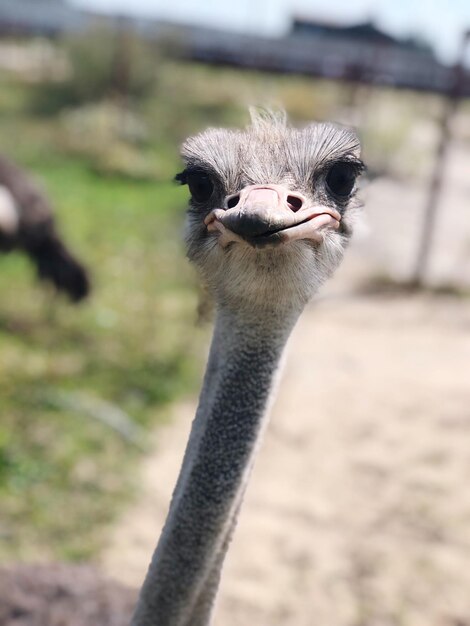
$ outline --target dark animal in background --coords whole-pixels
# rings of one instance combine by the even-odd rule
[[[61,239],[56,229],[52,207],[45,194],[25,172],[4,157],[0,155],[0,252],[8,252],[12,250],[20,250],[25,252],[36,266],[39,278],[53,284],[57,290],[65,292],[72,301],[77,302],[89,295],[90,281],[86,269],[71,253]]]

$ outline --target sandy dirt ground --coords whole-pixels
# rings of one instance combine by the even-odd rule
[[[361,288],[367,278],[387,272],[402,277],[409,269],[414,251],[424,197],[422,189],[402,182],[378,179],[365,190],[370,234],[359,234],[339,274],[304,314],[288,345],[284,374],[265,441],[259,454],[224,571],[215,622],[217,626],[463,626],[470,624],[470,299],[432,294],[369,293]],[[142,490],[118,522],[101,562],[108,573],[134,586],[140,585],[162,524],[181,459],[195,405],[194,401],[175,407],[170,425],[154,433],[155,449],[142,466]],[[445,213],[439,224],[430,282],[470,281],[469,150],[457,160],[446,193]]]

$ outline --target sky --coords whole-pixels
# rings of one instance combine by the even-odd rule
[[[470,29],[470,0],[175,0],[169,1],[157,0],[71,0],[77,6],[92,10],[145,16],[186,23],[192,23],[268,36],[275,36],[287,32],[292,14],[342,23],[348,23],[370,19],[385,30],[396,35],[419,35],[431,43],[442,60],[452,62],[456,59],[463,31]]]

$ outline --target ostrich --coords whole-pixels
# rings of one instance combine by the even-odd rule
[[[55,227],[52,208],[45,195],[23,171],[4,157],[0,155],[0,252],[8,252],[14,249],[21,249],[28,255],[36,266],[39,278],[51,282],[57,290],[64,291],[72,301],[76,302],[86,297],[90,288],[87,272],[68,250],[60,238]]]
[[[355,207],[356,179],[363,169],[358,138],[352,131],[332,124],[312,124],[301,130],[290,128],[282,115],[256,114],[245,131],[210,129],[185,141],[181,152],[186,166],[176,179],[188,187],[191,196],[186,231],[188,258],[198,267],[214,298],[216,307],[215,328],[199,403],[165,524],[142,587],[131,622],[133,626],[206,626],[210,624],[223,563],[234,529],[257,448],[266,425],[267,411],[287,338],[307,302],[339,264],[351,232]],[[111,622],[99,617],[86,621],[75,618],[59,623],[108,626]],[[0,580],[0,606],[9,604],[15,586],[2,599],[2,589],[13,576],[9,571]],[[30,598],[38,583],[17,569],[12,578],[29,581]],[[21,621],[22,625],[46,626],[46,622]],[[1,622],[7,626],[17,624],[11,617]],[[96,587],[103,595],[104,583],[100,580]],[[51,577],[50,585],[57,584],[58,575]],[[118,599],[123,603],[126,599],[121,592]],[[57,626],[49,618],[48,626]]]

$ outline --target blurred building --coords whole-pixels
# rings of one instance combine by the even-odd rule
[[[431,86],[437,90],[446,90],[449,86],[449,70],[436,59],[433,48],[427,43],[414,38],[397,38],[383,31],[370,21],[349,25],[343,25],[299,18],[294,18],[288,38],[290,42],[300,40],[312,56],[321,57],[323,64],[329,65],[329,71],[358,80],[367,82],[374,80],[382,83],[426,89]]]
[[[53,37],[65,32],[75,31],[87,27],[89,19],[86,13],[79,11],[61,0],[0,0],[0,35],[17,35],[21,36],[38,35]]]

